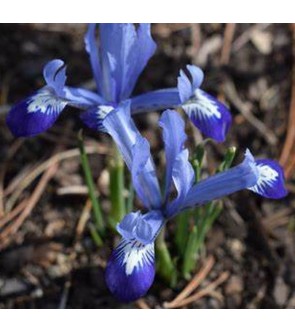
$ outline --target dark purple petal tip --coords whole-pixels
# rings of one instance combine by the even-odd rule
[[[48,88],[44,88],[38,91],[34,94],[14,106],[7,115],[6,122],[13,135],[17,137],[25,137],[34,136],[45,131],[51,127],[57,119],[59,115],[68,102],[56,96],[52,90]]]
[[[255,186],[248,188],[249,189],[264,197],[274,199],[279,199],[285,197],[288,193],[285,187],[285,182],[283,170],[281,166],[276,162],[272,160],[264,159],[254,160],[258,171],[259,177],[258,175],[258,180]]]
[[[232,120],[231,114],[226,106],[210,95],[203,91],[198,88],[195,92],[195,96],[186,103],[182,105],[182,107],[196,127],[206,136],[211,138],[219,142],[223,142],[225,139],[231,124]]]
[[[107,264],[105,277],[107,286],[113,295],[119,300],[123,302],[132,302],[145,295],[153,283],[155,274],[154,249],[154,245],[153,243],[146,245],[141,244],[135,241],[128,241],[123,239],[118,246],[113,252]]]

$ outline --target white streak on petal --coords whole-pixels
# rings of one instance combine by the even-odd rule
[[[209,119],[213,117],[219,119],[221,118],[221,114],[218,109],[218,105],[214,102],[214,100],[209,99],[200,89],[196,89],[194,93],[194,97],[182,106],[186,112],[190,115],[190,113],[195,113],[195,116],[200,119],[202,118],[205,119]]]
[[[270,187],[274,184],[279,176],[278,172],[269,166],[268,165],[258,164],[260,165],[256,165],[259,175],[257,183],[255,186],[248,188],[258,193],[260,193],[264,188],[269,186]]]
[[[108,113],[112,111],[113,109],[114,111],[114,107],[112,106],[104,105],[100,105],[102,106],[98,106],[97,111],[97,118],[100,120],[104,120],[104,119]]]
[[[50,90],[46,89],[44,89],[39,92],[28,99],[27,104],[27,111],[28,113],[32,113],[39,112],[47,115],[51,115],[53,113],[58,113],[66,106],[68,102],[57,97],[53,95],[53,94]]]
[[[113,110],[114,110],[114,107],[107,105],[102,105],[97,107],[96,115],[97,123],[97,129],[103,131],[105,130],[103,125],[103,121],[108,114]]]
[[[138,269],[142,268],[146,265],[154,265],[154,243],[144,245],[138,242],[133,240],[134,241],[124,241],[119,245],[118,250],[118,258],[122,259],[122,265],[125,265],[125,271],[126,275],[130,275],[133,273],[134,269]]]

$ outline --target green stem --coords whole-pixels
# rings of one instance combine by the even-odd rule
[[[165,240],[165,236],[164,229],[162,229],[156,241],[157,257],[157,269],[159,274],[171,287],[175,287],[177,280],[177,272],[166,244]]]
[[[94,225],[90,223],[89,225],[89,229],[92,239],[98,247],[102,247],[103,243],[103,242],[97,231],[95,226]]]
[[[111,210],[109,219],[111,227],[115,229],[118,222],[124,217],[126,213],[126,209],[124,193],[125,189],[124,182],[124,163],[120,154],[116,147],[114,145],[114,157],[110,162],[110,192]]]
[[[235,147],[231,147],[227,149],[223,162],[220,165],[217,170],[217,172],[219,172],[227,170],[231,165],[235,156],[236,152],[236,148]]]
[[[176,224],[175,241],[176,245],[181,256],[183,256],[185,251],[186,244],[187,244],[189,229],[190,216],[191,214],[189,210],[185,210],[180,214],[176,217]]]
[[[126,203],[126,212],[129,213],[133,211],[134,192],[134,190],[133,185],[131,179],[130,181],[128,193],[128,197]]]
[[[80,130],[78,134],[78,146],[79,146],[81,162],[84,174],[84,178],[87,186],[88,188],[88,192],[92,205],[92,209],[94,217],[95,224],[98,231],[102,234],[104,234],[104,225],[101,210],[98,199],[96,193],[95,186],[90,168],[88,158],[86,153],[84,144],[83,139],[82,130]]]
[[[188,236],[187,247],[186,245],[184,256],[182,270],[183,277],[188,280],[190,278],[192,270],[195,268],[198,256],[198,252],[197,247],[199,233],[198,232],[198,228],[194,225]]]

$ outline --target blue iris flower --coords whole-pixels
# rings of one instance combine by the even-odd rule
[[[139,211],[130,213],[118,224],[117,229],[122,237],[119,245],[113,252],[108,262],[106,270],[106,281],[109,288],[114,295],[122,301],[132,301],[144,295],[152,285],[155,274],[155,265],[154,242],[161,229],[167,221],[186,209],[201,205],[243,189],[248,189],[268,198],[278,199],[286,195],[283,172],[280,166],[274,161],[265,159],[255,160],[251,153],[247,149],[244,161],[239,165],[195,183],[194,171],[189,161],[189,153],[184,144],[187,138],[184,129],[184,122],[178,113],[172,110],[167,110],[162,113],[159,124],[162,129],[165,148],[166,164],[165,189],[162,195],[153,159],[150,153],[150,146],[147,140],[138,131],[130,115],[131,101],[125,101],[117,108],[112,110],[104,119],[103,124],[116,143],[132,175],[132,182],[137,195],[146,209],[145,214]],[[172,196],[176,188],[177,197]]]
[[[265,159],[256,161],[248,150],[243,161],[240,165],[210,177],[195,184],[194,173],[188,158],[189,154],[184,145],[186,138],[183,121],[177,112],[170,110],[163,112],[159,123],[163,131],[166,157],[165,189],[162,195],[148,141],[140,135],[130,115],[150,111],[171,108],[182,108],[194,124],[203,134],[220,142],[224,140],[231,123],[231,117],[227,108],[200,88],[204,75],[199,67],[188,65],[186,72],[180,71],[177,87],[153,91],[133,97],[132,93],[137,80],[150,58],[155,52],[156,46],[151,36],[149,24],[100,24],[98,32],[95,24],[90,24],[85,37],[86,49],[89,55],[97,90],[93,92],[80,88],[74,88],[66,85],[66,70],[64,62],[58,59],[50,61],[45,67],[43,73],[46,85],[13,107],[7,117],[7,123],[14,136],[34,136],[46,130],[52,126],[67,105],[84,110],[80,117],[86,125],[93,129],[105,131],[110,134],[116,143],[131,173],[134,188],[146,211],[133,212],[125,216],[117,228],[122,237],[120,244],[113,252],[109,260],[106,271],[107,285],[114,295],[123,301],[132,301],[144,295],[153,283],[155,272],[154,241],[165,223],[182,211],[246,188],[268,198],[280,198],[286,195],[282,169],[276,162]],[[177,197],[172,196],[176,189]]]
[[[45,67],[43,73],[46,85],[13,107],[7,117],[7,123],[14,136],[34,136],[48,129],[52,126],[66,106],[70,106],[86,111],[81,114],[82,121],[91,128],[97,130],[105,130],[102,124],[104,118],[113,107],[117,107],[121,102],[130,98],[137,80],[149,60],[156,50],[156,45],[151,36],[150,24],[140,24],[136,26],[132,24],[99,24],[99,31],[96,24],[90,24],[85,37],[86,51],[88,52],[96,85],[96,93],[85,89],[66,86],[66,67],[63,61],[58,59],[50,61]],[[181,69],[177,87],[153,91],[131,98],[131,113],[136,114],[156,110],[181,107],[188,115],[192,121],[205,135],[214,139],[219,142],[224,140],[231,123],[231,117],[227,108],[213,97],[199,88],[204,78],[202,70],[195,66],[187,65],[187,75]]]

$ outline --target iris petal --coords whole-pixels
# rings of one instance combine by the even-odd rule
[[[180,69],[180,74],[178,78],[178,82],[177,86],[181,103],[183,103],[187,101],[192,96],[193,92],[192,83],[182,69],[181,71]]]
[[[30,136],[34,136],[47,130],[53,125],[61,112],[68,103],[69,102],[56,96],[55,92],[50,88],[46,87],[38,91],[34,94],[14,106],[7,115],[6,121],[9,128],[14,135],[18,137]]]
[[[88,25],[88,28],[84,38],[85,46],[90,58],[93,74],[96,84],[98,92],[102,95],[103,94],[102,83],[103,82],[102,77],[102,72],[100,64],[99,52],[98,45],[96,38],[96,25],[97,24],[93,23]]]
[[[131,110],[132,114],[137,114],[146,112],[178,107],[181,103],[179,96],[179,92],[178,92],[177,88],[168,88],[166,89],[162,89],[153,91],[136,96],[131,99]]]
[[[151,211],[143,215],[139,212],[132,212],[125,216],[122,220],[117,227],[118,232],[122,235],[122,237],[129,240],[133,239],[143,244],[148,244],[154,242],[155,239],[164,223],[164,218],[162,214],[159,210],[151,210]]]
[[[153,161],[149,151],[149,145],[141,136],[132,119],[130,113],[130,101],[125,101],[120,104],[118,108],[115,109],[107,115],[103,121],[104,127],[114,140],[123,157],[123,158],[132,174],[135,188],[139,196],[147,207],[158,208],[161,203],[161,199],[160,190]]]
[[[137,30],[134,24],[121,24],[100,24],[101,54],[102,60],[106,65],[106,70],[113,79],[114,84],[112,88],[113,90],[113,102],[118,102],[126,99],[129,97],[133,90],[138,77],[146,65],[148,61],[153,54],[156,47],[150,33],[150,24],[140,24]]]
[[[103,122],[105,118],[110,112],[114,110],[113,106],[107,105],[102,105],[98,106],[95,106],[90,108],[86,111],[80,114],[80,118],[86,126],[96,131],[101,131],[105,132],[106,130],[103,124]]]
[[[184,148],[184,144],[188,136],[185,133],[185,126],[184,122],[180,116],[176,111],[168,110],[162,113],[159,123],[160,126],[163,130],[163,138],[165,146],[166,166],[165,196],[165,199],[167,199],[171,188],[172,180],[172,172],[174,165],[176,159],[178,155]]]
[[[264,159],[259,159],[255,161],[259,174],[258,180],[255,186],[249,187],[250,190],[264,197],[274,199],[278,199],[287,196],[287,191],[284,185],[284,177],[283,170],[280,165],[276,162],[272,160]]]
[[[243,189],[254,186],[257,182],[259,175],[257,167],[254,158],[248,150],[247,150],[244,161],[241,164],[223,172],[221,172],[206,179],[199,182],[190,189],[183,203],[181,208],[186,208],[207,203],[208,202],[222,197]]]
[[[78,107],[81,106],[81,100],[74,96],[72,100],[68,99],[71,89],[65,87],[66,76],[65,71],[65,66],[63,60],[55,59],[46,64],[43,71],[44,78],[47,84],[47,85],[11,108],[6,120],[7,124],[13,134],[18,137],[27,136],[34,136],[50,128],[54,123],[67,104]],[[79,91],[80,97],[81,95],[81,91]]]
[[[140,212],[132,212],[128,214],[127,214],[117,226],[117,231],[126,239],[133,239],[134,237],[134,231],[139,219],[141,219],[141,215]]]
[[[52,60],[46,64],[43,70],[43,75],[46,82],[48,86],[52,88],[59,97],[63,97],[65,95],[64,94],[63,90],[65,85],[66,79],[66,67],[63,61],[59,59],[56,59]]]
[[[146,244],[150,242],[150,238],[151,240],[153,237],[153,230],[151,226],[146,221],[142,220],[137,226],[135,230],[136,238],[140,243]]]
[[[104,118],[103,125],[107,131],[112,137],[116,143],[128,168],[131,170],[133,157],[132,152],[132,148],[136,141],[137,136],[139,132],[131,118],[130,113],[130,100],[125,102],[121,103],[121,105],[111,112]]]
[[[197,88],[199,88],[202,83],[204,78],[204,74],[202,70],[198,67],[193,65],[187,65],[186,67],[190,74],[192,82],[192,88],[194,92]]]
[[[118,246],[113,252],[107,264],[105,277],[107,285],[113,295],[121,301],[126,302],[131,302],[145,295],[151,286],[153,282],[155,275],[154,243],[146,245],[141,244],[136,241],[128,240],[123,239]]]
[[[172,175],[173,181],[177,191],[177,196],[172,202],[168,202],[166,210],[167,218],[173,215],[177,214],[177,213],[185,200],[187,195],[193,184],[195,179],[195,176],[193,168],[189,161],[189,153],[187,149],[186,149],[179,153],[174,163]]]
[[[218,142],[224,141],[231,124],[231,116],[226,106],[213,97],[202,90],[201,89],[197,89],[193,98],[189,99],[187,102],[182,105],[182,107],[196,127],[201,131],[204,135],[214,139]]]
[[[139,134],[138,134],[136,142],[132,149],[133,159],[131,172],[133,185],[140,200],[144,203],[145,207],[150,208],[159,208],[162,202],[159,185],[155,169],[155,167],[150,151],[150,147],[148,141]]]
[[[162,214],[159,210],[153,210],[143,215],[141,220],[138,223],[134,231],[135,239],[144,244],[148,244],[154,242],[161,229],[164,224],[164,218]]]
[[[86,108],[90,106],[97,105],[104,105],[108,103],[99,95],[93,92],[86,89],[80,88],[75,88],[67,86],[65,86],[64,89],[65,94],[65,98],[69,100],[70,105],[75,107]]]

